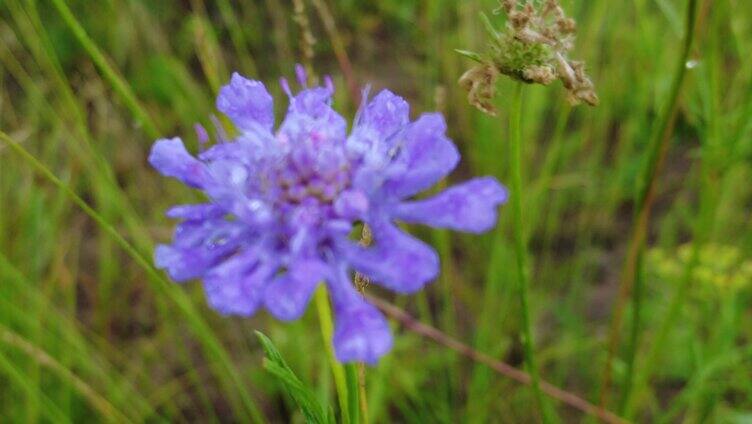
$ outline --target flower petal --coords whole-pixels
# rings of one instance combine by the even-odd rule
[[[264,296],[264,303],[268,311],[277,318],[283,320],[294,320],[303,315],[313,293],[318,284],[324,281],[329,273],[329,267],[324,263],[315,259],[295,261],[285,274],[275,279],[266,290]]]
[[[205,191],[212,201],[244,222],[251,225],[260,226],[267,224],[272,218],[272,213],[268,204],[261,197],[249,197],[248,193],[252,183],[255,182],[251,170],[238,160],[226,159],[219,159],[211,162],[207,167],[213,181],[222,182],[214,184],[207,184]]]
[[[353,129],[345,144],[349,156],[355,160],[363,162],[361,168],[366,168],[355,172],[361,175],[355,178],[364,182],[364,178],[379,181],[374,178],[374,174],[383,174],[383,167],[392,160],[391,151],[399,137],[397,136],[409,123],[409,106],[406,101],[388,90],[383,90],[370,102],[362,106],[358,112]],[[364,99],[368,93],[368,88],[363,93]]]
[[[388,90],[382,90],[361,110],[355,126],[359,128],[368,128],[377,132],[382,140],[384,140],[395,134],[409,123],[409,104],[401,97],[396,95]]]
[[[417,291],[437,276],[439,269],[439,259],[437,254],[432,248],[421,241],[405,233],[389,222],[379,220],[367,223],[371,226],[373,237],[373,245],[369,247],[364,247],[350,243],[341,246],[342,254],[354,269],[373,279],[375,283],[400,293],[411,293]]]
[[[249,316],[253,315],[260,305],[262,301],[265,288],[276,269],[276,265],[267,261],[263,261],[256,250],[252,249],[239,253],[211,270],[204,280],[204,287],[209,305],[221,314],[230,315]]]
[[[222,217],[225,213],[223,209],[213,204],[208,203],[206,204],[190,204],[174,206],[166,212],[166,217],[177,219],[182,219],[194,221],[199,220],[213,219]]]
[[[369,199],[362,191],[350,189],[340,193],[333,206],[336,213],[341,217],[354,220],[363,218],[369,209]]]
[[[235,223],[220,219],[213,220],[190,220],[180,223],[176,228],[172,245],[158,245],[155,251],[155,263],[158,268],[165,269],[173,280],[180,282],[201,277],[213,266],[236,249],[239,241],[243,236],[244,229]]]
[[[336,356],[339,361],[344,363],[353,362],[363,362],[373,365],[377,362],[379,358],[392,349],[393,339],[387,322],[383,315],[373,306],[361,299],[344,305],[335,304],[336,314],[336,326],[333,341]]]
[[[173,238],[173,246],[177,248],[189,248],[202,246],[208,250],[220,250],[224,249],[228,246],[232,247],[236,246],[239,239],[247,229],[235,222],[220,218],[209,220],[190,220],[182,222],[176,227]]]
[[[158,245],[155,250],[154,258],[156,267],[167,271],[171,279],[177,282],[182,282],[201,277],[214,263],[216,259],[213,255],[209,256],[204,255],[200,249],[196,248],[182,249],[167,245]]]
[[[375,307],[367,303],[361,294],[356,291],[347,270],[347,265],[343,262],[331,265],[332,274],[327,281],[327,285],[334,307],[336,319],[335,332],[333,342],[337,359],[341,362],[365,362],[371,364],[376,364],[377,360],[391,349],[393,342],[392,336],[387,321]]]
[[[148,160],[151,165],[161,173],[166,176],[173,177],[194,188],[200,188],[204,186],[209,178],[205,165],[188,153],[181,139],[176,137],[171,139],[161,139],[156,141],[152,147]]]
[[[446,124],[441,114],[424,114],[415,122],[408,126],[404,133],[400,134],[395,147],[399,149],[393,161],[386,170],[388,176],[385,187],[387,193],[397,198],[402,199],[416,194],[432,186],[454,169],[459,160],[459,154],[456,147],[446,136]]]
[[[270,131],[274,126],[273,98],[260,81],[252,80],[246,78],[237,73],[232,73],[231,82],[220,89],[216,104],[217,108],[231,119],[236,126],[241,129],[251,129],[256,125]]]
[[[345,119],[334,110],[329,103],[330,95],[321,88],[305,90],[296,96],[292,101],[287,115],[280,127],[278,137],[282,142],[291,144],[304,141],[312,145],[316,145],[341,143],[346,138],[347,126]]]
[[[471,180],[465,183],[452,187],[433,197],[425,200],[400,203],[396,208],[394,217],[410,223],[416,223],[474,233],[479,233],[487,231],[493,227],[497,219],[497,207],[507,200],[507,191],[495,178],[485,177]]]

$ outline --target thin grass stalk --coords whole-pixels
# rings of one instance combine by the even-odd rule
[[[449,116],[449,106],[457,100],[452,98],[452,85],[446,86],[445,76],[456,75],[459,71],[459,56],[450,54],[440,54],[459,43],[451,29],[451,10],[455,3],[445,0],[437,0],[426,3],[423,14],[425,26],[424,33],[427,41],[426,48],[427,55],[421,72],[426,84],[426,108],[435,110],[445,116]],[[453,251],[454,241],[448,229],[433,229],[431,233],[433,242],[440,258],[440,272],[437,282],[439,294],[437,321],[447,334],[457,334],[457,306],[461,282],[451,277],[457,274],[454,264]],[[462,405],[455,393],[457,387],[463,387],[457,355],[449,350],[444,356],[445,370],[439,381],[441,385],[437,389],[437,396],[445,398],[444,412],[449,419],[456,421],[462,419]],[[438,193],[448,188],[448,181],[444,178],[436,187]]]
[[[293,18],[300,30],[300,35],[299,46],[301,50],[300,54],[304,66],[307,72],[309,79],[309,83],[316,81],[316,74],[313,62],[315,55],[315,46],[316,40],[310,27],[310,22],[306,10],[304,0],[293,0]]]
[[[0,276],[6,289],[11,289],[10,294],[18,293],[19,297],[11,296],[0,298],[0,308],[14,319],[2,321],[20,324],[21,328],[28,327],[33,319],[25,313],[25,306],[30,304],[39,309],[45,310],[50,322],[57,323],[54,327],[44,326],[45,335],[47,339],[59,337],[61,343],[67,343],[63,349],[76,360],[77,370],[106,379],[103,386],[115,391],[116,396],[128,399],[128,405],[142,417],[150,417],[158,415],[141,394],[144,390],[143,386],[136,387],[134,383],[151,383],[142,372],[137,375],[139,381],[134,381],[133,373],[129,379],[124,378],[114,369],[125,364],[124,355],[109,345],[95,333],[89,332],[74,320],[68,320],[69,316],[57,310],[47,297],[41,295],[36,291],[28,290],[31,284],[27,277],[0,251]],[[107,356],[100,356],[90,350],[107,350],[106,354],[118,360],[117,364],[111,362]],[[136,372],[141,372],[139,367]]]
[[[0,348],[0,371],[14,384],[10,384],[11,387],[16,387],[21,389],[25,392],[27,396],[33,396],[34,388],[28,377],[20,372],[16,366],[7,358],[4,352]],[[62,412],[58,406],[50,400],[48,396],[43,393],[38,393],[44,406],[41,410],[42,414],[47,416],[51,422],[60,423],[71,423],[70,418]]]
[[[76,114],[76,129],[68,128],[69,124],[47,100],[42,103],[58,121],[68,136],[64,139],[72,141],[66,144],[71,147],[81,161],[87,174],[92,175],[90,180],[96,183],[94,191],[98,196],[102,196],[111,209],[119,212],[136,244],[141,251],[146,251],[145,247],[151,244],[149,236],[144,230],[143,222],[136,215],[131,204],[120,187],[117,186],[105,160],[94,148],[85,124],[82,120],[78,105],[72,96],[65,96],[70,106],[67,110]],[[30,77],[21,66],[13,54],[0,46],[0,60],[10,69],[12,74],[28,92],[36,94],[42,99],[46,99]],[[53,64],[48,67],[59,82],[62,92],[69,93],[60,70]],[[206,400],[204,386],[200,384],[196,384],[201,398],[205,405],[210,405]],[[183,343],[177,346],[183,357],[188,358]],[[101,243],[111,238],[102,230],[102,238],[99,242],[101,251]],[[84,143],[76,143],[77,137],[72,131],[77,131]],[[36,18],[36,10],[32,9],[30,13]],[[164,307],[160,305],[160,313],[164,313]],[[111,219],[103,214],[106,220]],[[102,328],[109,328],[106,324]]]
[[[208,15],[205,4],[203,0],[191,0],[191,7],[194,17],[193,25],[194,43],[198,59],[201,66],[214,95],[218,93],[222,85],[221,81],[227,74],[226,68],[221,50],[217,43],[217,37]]]
[[[699,264],[700,250],[710,239],[713,225],[716,220],[720,198],[724,195],[723,182],[719,175],[722,171],[709,158],[713,157],[711,146],[716,144],[720,137],[713,129],[717,128],[718,117],[716,112],[707,117],[709,129],[705,136],[699,162],[700,190],[698,211],[692,230],[692,236],[691,253],[669,303],[667,310],[645,358],[646,358],[638,376],[635,388],[639,393],[645,384],[649,384],[654,370],[664,349],[670,333],[675,326],[692,285],[696,268]],[[699,8],[700,12],[698,17],[697,28],[706,28],[702,25],[707,17],[712,0],[705,0]],[[638,403],[638,399],[633,399],[628,404],[624,414],[629,417]]]
[[[30,7],[27,11],[23,11],[14,3],[7,3],[15,7],[16,20],[20,27],[23,23],[18,19],[28,14],[30,28],[23,34],[28,44],[43,46],[44,51],[33,50],[33,55],[48,74],[48,78],[55,82],[65,102],[65,111],[73,115],[73,125],[65,114],[63,115],[56,110],[34,81],[23,68],[10,50],[0,48],[0,60],[10,69],[13,76],[22,84],[24,89],[46,100],[44,104],[56,117],[64,130],[69,133],[65,138],[66,144],[80,160],[80,164],[86,171],[96,190],[116,195],[107,199],[117,204],[113,206],[122,213],[122,217],[133,237],[141,244],[149,239],[142,222],[138,217],[123,190],[117,185],[113,172],[106,159],[97,149],[93,142],[93,138],[87,128],[87,121],[83,109],[78,102],[64,74],[50,42],[50,38],[39,20],[39,15],[35,7]],[[82,143],[76,142],[78,137]]]
[[[217,0],[216,4],[218,8],[229,34],[236,53],[236,59],[239,63],[241,68],[246,74],[256,76],[258,73],[258,69],[254,60],[242,29],[241,21],[237,16],[229,0]]]
[[[351,394],[348,388],[347,375],[344,367],[336,358],[332,344],[332,340],[334,331],[333,324],[333,317],[325,286],[323,284],[317,289],[314,297],[322,336],[322,341],[325,347],[327,358],[333,374],[341,415],[341,419],[344,424],[353,424],[358,421],[353,419],[350,405],[351,403]],[[357,400],[357,391],[354,395]]]
[[[360,95],[358,88],[357,81],[353,71],[352,63],[349,58],[343,41],[338,30],[334,17],[325,0],[310,0],[317,11],[326,32],[330,40],[331,45],[345,80],[349,96],[355,107],[360,103],[359,99]]]
[[[138,102],[127,84],[107,60],[72,15],[64,1],[55,6],[62,6],[61,15],[89,54],[118,94],[122,97],[132,114],[141,122],[145,129],[153,138],[157,138],[156,125]],[[123,218],[136,243],[137,248],[142,254],[148,250],[151,242],[143,227],[128,200],[122,193],[121,189],[114,184],[114,178],[103,161],[97,161],[108,184],[103,189],[109,189],[106,194],[116,193],[114,200],[124,204],[116,209],[123,212]],[[238,387],[233,392],[238,394],[241,403],[236,402],[236,396],[229,396],[233,406],[240,414],[244,414],[243,409],[249,409],[247,405],[252,404],[250,395],[237,377],[236,373],[228,372],[229,366],[220,367],[218,374],[224,385]],[[53,63],[50,67],[66,94],[66,98],[71,104],[73,110],[78,112],[77,117],[78,129],[82,132],[87,148],[91,145],[90,137],[86,129],[83,116],[64,80],[61,69],[58,63]],[[44,29],[38,22],[38,18],[34,3],[30,1],[29,6],[34,13],[40,37],[44,34]],[[207,337],[201,329],[195,328],[196,334],[203,339]],[[251,417],[261,417],[259,412],[250,412]],[[203,400],[204,385],[198,385]],[[218,362],[226,362],[230,356],[224,353],[225,359]],[[189,313],[196,314],[194,309],[185,304],[183,306],[193,310]],[[48,53],[52,52],[51,47],[46,42]],[[218,343],[204,343],[205,347],[214,344],[218,346]],[[96,178],[91,180],[98,183],[102,181]],[[79,147],[76,143],[72,143],[75,149]],[[185,298],[185,295],[170,294]],[[89,161],[84,160],[83,163],[88,166]],[[182,350],[186,348],[181,345],[178,349]],[[92,150],[96,156],[96,151]]]
[[[287,2],[279,2],[275,0],[264,0],[265,8],[269,14],[271,22],[271,39],[276,57],[276,61],[281,72],[286,72],[294,66],[295,61],[289,39],[289,34],[287,8]]]
[[[687,70],[687,63],[695,36],[696,18],[698,0],[688,0],[684,30],[685,34],[681,53],[678,58],[667,102],[660,114],[652,135],[647,158],[640,180],[640,186],[636,199],[635,217],[633,222],[628,249],[617,298],[615,305],[608,338],[608,352],[602,376],[600,392],[600,405],[605,407],[608,403],[608,399],[611,383],[613,362],[619,347],[624,311],[634,286],[640,256],[643,249],[649,225],[651,209],[658,183],[658,176],[661,172],[671,139],[672,132],[678,111],[678,102]]]
[[[358,398],[359,418],[362,423],[367,424],[369,416],[368,415],[366,381],[366,366],[364,362],[360,362],[355,365]],[[355,273],[354,282],[361,295],[365,296],[365,290],[369,282],[368,278],[360,273]],[[364,223],[362,230],[360,244],[364,246],[369,246],[372,241],[372,234],[369,226]]]
[[[692,277],[699,262],[699,251],[702,245],[702,241],[696,240],[692,243],[690,256],[684,269],[677,288],[670,301],[665,317],[654,338],[652,346],[648,352],[640,373],[636,386],[638,389],[649,382],[660,354],[663,350],[667,338],[678,317],[687,295],[692,282]],[[624,414],[631,415],[634,401],[628,400]]]
[[[688,296],[700,258],[700,250],[707,242],[710,236],[709,231],[714,221],[717,209],[717,201],[722,193],[716,189],[723,184],[716,184],[708,175],[707,165],[701,163],[701,174],[706,184],[701,188],[700,207],[699,215],[694,229],[690,254],[679,281],[670,301],[666,312],[658,330],[652,341],[652,345],[645,356],[645,360],[639,374],[636,387],[638,391],[644,385],[650,383],[652,376],[661,354],[665,351],[665,345],[671,330],[675,328],[676,322],[679,318],[682,307]],[[631,401],[624,412],[628,417],[632,414],[636,401]]]
[[[635,373],[636,351],[638,350],[641,330],[641,319],[644,284],[644,272],[642,265],[644,254],[642,252],[638,258],[638,273],[634,284],[631,321],[630,326],[630,337],[628,350],[626,367],[624,377],[623,388],[617,411],[620,415],[625,415],[629,402],[635,379]]]
[[[76,18],[64,0],[52,0],[53,4],[66,24],[73,33],[104,77],[111,85],[114,90],[143,127],[144,130],[149,137],[153,139],[159,138],[161,133],[156,124],[148,113],[140,103],[129,86],[118,72],[112,66],[93,40],[89,36],[84,28]]]
[[[685,406],[691,405],[706,384],[714,378],[721,378],[721,373],[725,372],[729,373],[738,370],[741,364],[746,361],[752,361],[752,345],[747,345],[733,350],[718,357],[714,358],[703,364],[691,379],[687,382],[682,390],[672,400],[671,404],[668,409],[662,416],[655,420],[658,424],[680,422],[692,422],[688,420],[677,419],[677,417]]]
[[[547,415],[545,414],[543,398],[540,388],[537,366],[534,355],[534,344],[529,299],[529,275],[526,237],[524,229],[522,176],[521,129],[523,88],[521,84],[517,84],[511,105],[509,119],[511,159],[511,204],[513,219],[514,245],[518,282],[517,289],[520,303],[522,319],[522,340],[524,353],[525,365],[531,377],[531,385],[537,409],[544,422],[549,422]]]
[[[91,406],[100,413],[102,417],[107,419],[107,421],[132,422],[125,414],[116,408],[89,385],[62,365],[51,356],[41,349],[6,327],[0,324],[0,342],[19,350],[26,354],[27,356],[59,377],[62,381],[68,381]]]
[[[206,354],[218,364],[223,374],[233,386],[231,390],[235,391],[239,397],[242,404],[252,421],[261,423],[265,421],[260,411],[253,401],[238,372],[232,363],[228,354],[214,335],[204,320],[197,314],[188,298],[179,290],[172,289],[172,284],[164,278],[148,259],[144,256],[116,230],[114,226],[108,222],[95,210],[62,181],[54,175],[52,171],[6,134],[0,130],[0,140],[52,184],[65,193],[68,198],[95,221],[125,252],[138,265],[146,272],[150,280],[155,282],[155,288],[174,302],[202,343]]]
[[[368,406],[366,386],[366,367],[364,363],[357,363],[358,381],[358,386],[359,412],[360,422],[364,424],[369,424]]]
[[[107,203],[113,203],[113,210],[121,211],[121,216],[138,249],[143,253],[150,249],[152,242],[141,220],[136,213],[130,201],[116,181],[113,172],[106,159],[97,149],[93,142],[93,138],[88,130],[86,113],[78,102],[74,93],[63,71],[46,29],[41,22],[39,13],[33,1],[26,1],[26,10],[14,1],[7,4],[12,7],[14,18],[22,31],[24,39],[32,50],[33,55],[42,68],[48,73],[49,78],[55,82],[66,104],[64,110],[72,114],[73,125],[66,119],[67,115],[62,115],[56,111],[49,101],[44,101],[47,106],[58,119],[63,129],[70,132],[70,136],[64,138],[66,143],[80,160],[80,164],[90,176],[90,180],[98,196],[106,196]],[[43,92],[34,82],[11,52],[0,55],[4,63],[14,70],[13,75],[23,84],[25,89],[35,93]],[[43,94],[39,98],[48,99]]]
[[[357,370],[358,363],[350,364],[343,365],[345,370],[346,379],[348,396],[348,411],[351,423],[356,424],[360,423],[360,404],[359,399],[360,395],[359,390],[359,378]]]
[[[88,129],[84,111],[80,107],[63,71],[42,21],[34,1],[26,1],[26,9],[21,9],[20,5],[12,3],[16,22],[23,29],[22,33],[28,45],[37,48],[32,49],[35,58],[50,75],[51,79],[56,82],[67,106],[64,110],[73,115],[73,125],[52,106],[46,96],[40,94],[39,98],[44,100],[44,104],[57,119],[64,131],[69,132],[66,145],[70,147],[87,173],[91,175],[90,181],[94,184],[93,189],[97,202],[106,205],[108,210],[101,212],[106,221],[114,222],[116,210],[120,214],[136,246],[142,253],[149,251],[152,244],[150,237],[146,231],[142,221],[135,212],[128,198],[117,184],[107,161],[96,149]],[[43,93],[10,51],[0,49],[0,58],[9,66],[15,78],[21,82],[25,90],[35,93]],[[107,299],[106,282],[111,275],[101,274],[99,282],[99,297]],[[102,230],[100,241],[100,254],[103,250],[110,254],[108,235]],[[206,398],[203,384],[196,384],[202,399]],[[163,303],[159,302],[159,312],[164,315]],[[184,353],[186,347],[182,344],[178,344],[178,349]],[[105,322],[102,327],[105,334],[109,327]],[[194,370],[189,361],[185,364],[189,369]],[[79,136],[73,135],[74,130]],[[84,142],[79,144],[78,139]]]
[[[54,334],[49,328],[45,328],[43,335],[48,339],[52,339],[62,345],[72,358],[70,364],[59,363],[64,369],[69,370],[75,369],[79,372],[87,375],[94,376],[103,381],[100,387],[107,387],[102,396],[108,396],[114,404],[118,400],[127,398],[128,416],[133,417],[133,421],[141,422],[146,418],[161,418],[141,395],[141,390],[137,391],[135,387],[131,387],[129,380],[118,375],[103,366],[98,365],[102,358],[93,355],[88,357],[89,352],[81,351],[86,342],[72,339],[82,336],[66,328],[66,316],[58,313],[53,318],[59,322],[61,335]],[[27,309],[20,307],[14,302],[4,299],[0,299],[0,306],[9,313],[14,314],[14,321],[9,322],[24,327],[29,327],[34,318],[27,316]],[[66,387],[73,386],[71,379],[61,379],[69,383]],[[42,302],[36,302],[40,307],[45,306]],[[25,355],[32,360],[34,355]],[[24,378],[31,384],[32,379]],[[42,365],[40,361],[35,361],[38,365]],[[81,379],[85,380],[86,376],[82,375]],[[5,259],[0,256],[0,261]],[[119,377],[120,381],[116,381]]]

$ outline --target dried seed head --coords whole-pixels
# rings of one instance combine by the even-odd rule
[[[465,72],[459,80],[460,86],[468,91],[468,102],[480,110],[492,116],[496,116],[496,109],[493,103],[495,92],[496,82],[499,74],[495,67],[490,65],[478,65]]]
[[[527,80],[544,85],[547,85],[554,81],[557,77],[555,69],[548,65],[542,66],[533,65],[524,69],[523,74],[524,78]]]
[[[584,68],[584,62],[578,61],[567,61],[561,54],[557,53],[555,57],[559,76],[568,93],[568,99],[571,104],[576,105],[584,102],[592,106],[598,105],[598,98],[592,82],[586,74]]]
[[[481,63],[465,73],[460,80],[460,84],[468,91],[469,102],[483,111],[491,114],[495,112],[491,101],[495,92],[493,85],[500,73],[526,83],[535,83],[547,85],[557,79],[561,80],[568,94],[568,99],[574,104],[586,103],[590,105],[597,105],[598,99],[592,82],[585,72],[584,63],[568,59],[568,53],[573,48],[576,29],[576,22],[567,16],[557,0],[543,0],[536,2],[529,0],[499,0],[499,6],[493,13],[503,13],[508,17],[503,30],[496,30],[486,15],[482,15],[487,30],[491,36],[486,54],[480,54],[464,51],[459,52]]]

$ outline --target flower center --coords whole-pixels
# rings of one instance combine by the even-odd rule
[[[289,152],[276,171],[276,179],[279,189],[279,200],[284,203],[293,204],[298,204],[308,199],[314,199],[323,204],[331,205],[340,193],[350,185],[350,168],[345,159],[342,151],[315,144],[295,149]]]

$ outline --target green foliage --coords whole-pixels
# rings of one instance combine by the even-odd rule
[[[255,331],[256,335],[259,340],[266,355],[263,365],[266,370],[277,378],[282,385],[289,396],[293,398],[295,402],[303,413],[308,423],[325,424],[335,422],[333,411],[322,404],[317,398],[314,392],[303,384],[285,362],[281,355],[269,338],[259,331]]]
[[[222,318],[208,308],[199,284],[173,285],[151,270],[153,243],[168,240],[173,224],[161,215],[170,204],[199,202],[194,195],[157,175],[144,160],[155,135],[182,137],[195,146],[192,124],[199,120],[210,129],[214,88],[236,69],[264,80],[276,95],[279,75],[291,76],[300,48],[288,1],[0,0],[0,128],[32,156],[41,171],[0,141],[0,328],[8,329],[0,339],[0,422],[75,422],[110,421],[153,422],[302,421],[302,406],[291,388],[324,420],[332,420],[329,405],[337,405],[337,392],[314,310],[295,323],[278,323],[262,313],[247,319]],[[740,0],[699,1],[700,22],[663,172],[659,173],[642,274],[641,335],[634,347],[633,388],[624,410],[639,422],[744,422],[752,409],[752,316],[748,264],[752,259],[752,89],[752,3]],[[572,56],[585,60],[601,101],[597,108],[569,108],[557,87],[527,86],[521,113],[525,233],[529,241],[530,306],[540,378],[595,401],[605,356],[604,339],[625,254],[633,209],[657,116],[669,95],[680,49],[685,0],[572,0],[561,3],[579,25]],[[478,15],[498,7],[497,0],[377,1],[327,1],[359,83],[389,89],[410,99],[413,117],[436,109],[446,114],[449,134],[464,156],[450,183],[489,173],[510,184],[508,128],[513,81],[499,78],[495,119],[473,110],[457,81],[477,55],[454,49],[483,50],[489,35]],[[440,251],[442,276],[417,297],[387,296],[374,284],[367,289],[476,349],[519,367],[522,357],[511,209],[504,207],[494,234],[477,236],[409,228]],[[530,390],[395,324],[395,349],[376,366],[366,368],[369,422],[534,422],[537,416]],[[351,119],[358,107],[347,95],[338,63],[315,9],[309,6],[319,74],[331,74],[337,85],[337,107]],[[285,354],[284,361],[262,360],[265,350],[255,331],[261,328]],[[614,400],[620,399],[628,350],[625,345],[614,361]],[[550,400],[563,422],[583,422],[581,414]],[[353,381],[351,367],[344,374],[345,390]],[[499,32],[503,18],[488,14]],[[510,52],[512,62],[528,53]]]
[[[684,270],[691,266],[692,270],[690,277],[698,295],[707,295],[733,293],[746,288],[752,285],[752,259],[744,257],[742,251],[738,247],[713,243],[702,246],[698,253],[695,264],[691,265],[692,260],[693,246],[690,242],[680,246],[674,251],[669,252],[660,248],[651,249],[648,253],[649,269],[653,270],[656,278],[666,282],[679,281],[683,276]]]

